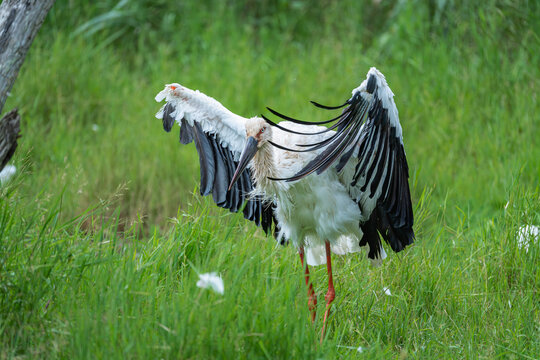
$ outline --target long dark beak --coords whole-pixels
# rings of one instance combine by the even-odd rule
[[[229,191],[236,182],[258,150],[258,141],[253,137],[248,137],[244,148],[241,155],[238,166],[234,174],[228,189]]]

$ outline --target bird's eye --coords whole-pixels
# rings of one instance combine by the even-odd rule
[[[260,132],[261,134],[265,132],[266,128],[261,128]]]

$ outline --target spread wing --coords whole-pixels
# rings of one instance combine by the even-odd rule
[[[215,203],[219,206],[235,212],[243,208],[244,218],[255,222],[257,226],[261,225],[266,234],[272,227],[273,223],[278,226],[273,214],[274,204],[249,195],[254,188],[250,168],[246,169],[239,180],[228,190],[229,184],[237,167],[239,158],[246,139],[245,123],[246,119],[231,112],[216,100],[198,91],[194,91],[178,84],[169,84],[156,97],[156,101],[160,102],[166,100],[165,104],[156,115],[157,119],[162,119],[165,131],[170,132],[175,121],[180,125],[180,131],[179,140],[182,145],[194,142],[199,156],[200,172],[200,193],[204,196],[211,194]]]
[[[388,86],[384,77],[377,69],[371,68],[367,75],[367,79],[357,88],[353,90],[351,98],[342,105],[331,107],[314,103],[316,106],[331,110],[345,107],[342,114],[330,120],[316,123],[297,120],[269,109],[275,115],[287,120],[302,124],[326,124],[336,121],[326,131],[336,130],[334,134],[321,142],[303,145],[303,150],[286,149],[292,151],[313,151],[321,149],[320,154],[295,175],[289,178],[275,180],[295,181],[313,173],[320,174],[332,166],[339,172],[346,167],[354,166],[349,192],[354,200],[358,202],[364,217],[361,225],[364,235],[359,245],[370,244],[369,258],[378,257],[380,250],[380,242],[377,232],[388,242],[394,251],[399,251],[414,241],[412,206],[408,181],[409,174],[397,109],[393,100],[394,95]],[[273,126],[278,125],[269,121]],[[305,132],[306,136],[313,135]]]

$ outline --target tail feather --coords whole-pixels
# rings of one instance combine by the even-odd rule
[[[412,227],[407,225],[398,227],[393,224],[389,216],[382,206],[378,206],[373,211],[368,221],[360,225],[364,234],[360,242],[360,246],[369,245],[370,249],[368,256],[370,259],[374,259],[379,256],[380,252],[381,242],[379,235],[390,245],[393,251],[398,252],[402,250],[408,245],[413,244],[415,236]]]

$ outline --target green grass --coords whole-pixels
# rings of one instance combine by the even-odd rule
[[[245,0],[232,7],[215,1],[171,5],[166,2],[127,2],[116,17],[99,17],[117,3],[103,0],[94,5],[56,4],[29,53],[4,111],[18,105],[23,116],[22,137],[13,162],[20,170],[15,180],[0,188],[0,358],[449,358],[538,358],[540,351],[540,247],[532,245],[527,253],[516,245],[519,226],[540,223],[540,151],[538,119],[539,57],[539,6],[534,2],[487,1],[477,6],[456,1],[439,1],[437,6],[418,1],[378,5],[372,1],[328,2],[316,9],[303,1],[258,2]],[[324,344],[317,344],[322,319],[310,324],[306,292],[297,254],[292,247],[280,248],[240,215],[228,214],[197,194],[198,162],[193,146],[180,147],[176,134],[165,134],[154,115],[160,106],[152,99],[165,83],[176,82],[212,95],[233,111],[246,116],[260,114],[266,105],[303,118],[321,119],[328,114],[311,108],[308,99],[334,104],[344,100],[374,65],[384,73],[396,96],[410,168],[417,237],[415,247],[389,257],[381,268],[371,268],[362,254],[333,259],[337,294]],[[196,287],[197,273],[219,271],[225,282],[224,297]],[[321,317],[326,289],[326,269],[313,269]],[[383,294],[387,285],[393,296]],[[363,347],[361,355],[351,348]]]

